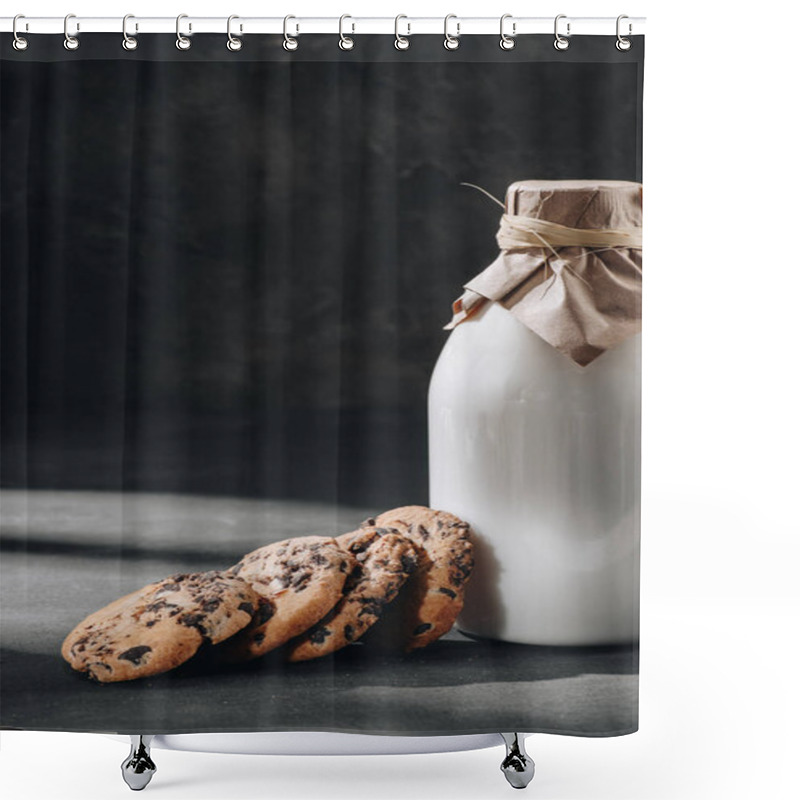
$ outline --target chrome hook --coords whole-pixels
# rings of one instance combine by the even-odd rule
[[[236,15],[232,15],[228,17],[227,26],[227,32],[228,40],[226,45],[229,51],[236,52],[242,49],[243,43],[241,38],[235,37],[232,34],[231,27],[232,21],[240,18]],[[244,28],[240,23],[240,34]]]
[[[395,40],[394,45],[396,49],[402,51],[407,50],[410,46],[409,38],[411,34],[411,27],[410,22],[407,22],[407,31],[406,36],[401,36],[399,32],[399,21],[402,19],[408,19],[406,15],[402,14],[395,17]]]
[[[29,44],[28,40],[18,35],[18,20],[25,19],[25,15],[19,14],[14,16],[12,26],[13,40],[12,45],[15,50],[20,51],[26,50]],[[26,32],[28,28],[28,24],[26,22]]]
[[[460,35],[460,22],[459,22],[456,14],[449,14],[445,17],[444,24],[444,40],[443,44],[446,50],[457,50],[460,45],[459,37]],[[451,19],[456,19],[456,31],[455,35],[451,35],[448,30],[448,24]]]
[[[126,14],[123,18],[122,25],[122,31],[123,37],[121,45],[126,51],[134,51],[138,46],[138,41],[135,36],[130,36],[127,31],[127,23],[129,19],[135,19],[134,15],[130,14]],[[135,25],[135,29],[138,33],[138,22]]]
[[[64,40],[63,45],[65,49],[72,51],[77,50],[80,45],[78,38],[69,34],[69,20],[76,18],[76,14],[67,14],[64,19]],[[76,32],[80,31],[79,23],[76,23]]]
[[[297,39],[288,35],[288,24],[289,20],[294,20],[297,18],[292,15],[288,15],[284,18],[283,33],[284,37],[283,48],[288,51],[292,51],[297,50],[299,43]],[[296,23],[295,37],[299,34],[299,24]]]
[[[505,23],[506,19],[513,19],[512,14],[503,14],[500,20],[500,40],[499,45],[502,50],[512,50],[515,46],[515,41],[514,37],[516,36],[516,22],[512,22],[512,31],[511,35],[505,34]]]
[[[182,34],[180,28],[182,19],[188,18],[188,14],[179,14],[176,19],[176,47],[180,50],[184,51],[189,49],[191,46],[191,40]],[[189,26],[189,30],[191,33],[192,28],[190,22]]]
[[[563,51],[569,48],[569,40],[559,33],[559,20],[567,18],[568,15],[560,14],[555,17],[554,26],[554,33],[555,37],[554,44],[556,50]],[[569,36],[571,32],[571,23],[567,21],[566,30],[567,36]]]
[[[353,50],[354,42],[353,38],[344,35],[343,29],[344,19],[353,19],[349,14],[345,14],[340,17],[339,24],[339,48],[345,51]],[[351,33],[355,33],[355,23],[351,23]]]
[[[626,38],[621,35],[621,26],[620,24],[623,19],[629,19],[628,15],[621,15],[617,18],[616,27],[616,32],[617,40],[615,45],[618,50],[623,52],[629,50],[632,45],[630,39]],[[628,36],[632,35],[632,25],[629,21],[628,26]]]

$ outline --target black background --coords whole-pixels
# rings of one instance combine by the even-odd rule
[[[525,37],[510,54],[499,50],[496,37],[465,37],[458,51],[448,54],[437,37],[416,37],[407,53],[396,52],[389,37],[358,37],[352,54],[339,51],[333,37],[304,36],[296,54],[281,50],[278,37],[247,38],[241,54],[228,53],[222,36],[195,37],[192,50],[179,54],[171,36],[145,37],[135,53],[123,52],[117,35],[86,35],[78,53],[66,53],[58,37],[32,37],[28,52],[17,53],[3,40],[0,79],[2,195],[2,485],[12,487],[177,491],[308,499],[380,507],[427,501],[426,391],[431,372],[447,334],[442,330],[461,285],[494,259],[499,208],[461,181],[477,184],[498,196],[515,180],[573,178],[641,180],[641,39],[629,53],[617,53],[611,37],[578,37],[565,54],[554,51],[551,37]]]

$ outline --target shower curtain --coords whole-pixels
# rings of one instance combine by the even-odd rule
[[[434,366],[450,337],[477,329],[466,301],[514,313],[510,295],[537,291],[521,283],[490,297],[472,282],[498,259],[513,272],[516,253],[542,272],[551,296],[592,284],[591,265],[605,263],[616,286],[632,251],[610,241],[605,256],[568,258],[550,230],[520,244],[494,238],[503,212],[482,191],[501,200],[511,186],[549,197],[548,180],[633,188],[621,202],[636,206],[641,172],[642,36],[628,52],[615,49],[613,37],[582,36],[560,51],[549,36],[519,36],[514,49],[500,49],[496,36],[466,36],[450,51],[437,36],[413,36],[408,50],[395,49],[392,36],[355,36],[352,50],[339,49],[336,36],[304,34],[293,52],[282,47],[282,36],[252,35],[234,52],[223,35],[195,35],[190,50],[176,49],[174,34],[143,35],[135,51],[121,48],[119,34],[86,34],[73,52],[56,36],[30,36],[26,51],[0,46],[2,197],[2,563],[0,725],[7,729],[148,733],[308,730],[417,735],[518,731],[604,736],[637,730],[638,627],[631,622],[627,634],[562,640],[480,628],[493,574],[501,581],[511,563],[488,573],[493,538],[457,507],[437,507],[431,499],[433,418],[428,402]],[[579,562],[577,586],[556,585],[547,603],[507,607],[523,628],[573,600],[593,581],[591,561]],[[637,331],[581,364],[526,327],[525,336],[576,375],[596,374]],[[638,489],[633,479],[612,547],[638,553]],[[624,441],[608,471],[638,476],[638,442]],[[601,328],[639,313],[615,294]],[[521,533],[516,566],[545,562]],[[639,603],[634,580],[615,590],[631,608]],[[638,400],[638,368],[632,360],[631,398]],[[459,475],[460,461],[445,459],[444,473]],[[568,231],[582,227],[579,216],[558,222]]]

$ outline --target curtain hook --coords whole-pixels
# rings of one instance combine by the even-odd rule
[[[294,20],[297,18],[291,15],[287,15],[284,19],[283,31],[284,39],[283,46],[286,51],[293,51],[297,49],[299,44],[298,39],[288,35],[288,24],[289,20]],[[296,24],[296,31],[295,35],[299,34],[299,24]]]
[[[399,21],[402,19],[408,19],[407,15],[401,14],[395,18],[395,40],[394,45],[396,49],[402,51],[407,50],[410,46],[409,38],[411,34],[411,27],[410,22],[407,22],[407,31],[406,36],[401,36],[399,32]]]
[[[354,42],[353,37],[345,36],[343,32],[343,24],[345,19],[352,19],[351,15],[345,14],[340,17],[339,24],[339,37],[340,35],[339,45],[340,49],[347,51],[352,50],[354,46]],[[351,23],[351,33],[355,33],[355,23]]]
[[[451,51],[457,49],[460,45],[459,37],[460,35],[460,22],[458,19],[456,14],[449,14],[445,17],[444,24],[444,40],[443,44],[446,49]],[[456,19],[456,31],[455,35],[451,35],[448,30],[448,24],[451,19]]]
[[[72,51],[77,50],[80,45],[78,38],[69,34],[68,25],[69,27],[69,20],[76,18],[76,14],[67,14],[64,19],[64,40],[63,45],[65,49]],[[80,31],[79,23],[76,23],[76,32]]]
[[[19,14],[14,16],[12,25],[13,39],[12,45],[15,50],[20,51],[26,50],[28,46],[28,40],[23,37],[19,36],[18,29],[18,20],[25,19],[25,15]],[[26,22],[26,32],[28,28],[28,24]]]
[[[568,15],[560,14],[555,17],[554,26],[554,33],[555,37],[554,44],[556,50],[563,51],[569,48],[569,40],[559,33],[559,20],[567,18]],[[571,24],[568,20],[566,27],[567,36],[571,35]]]
[[[621,15],[617,18],[616,29],[617,40],[615,44],[616,48],[620,51],[629,51],[632,45],[630,39],[623,37],[620,31],[621,27],[620,24],[623,19],[629,19],[628,15]],[[632,35],[632,25],[629,21],[628,26],[628,36]]]
[[[122,25],[122,30],[123,38],[121,43],[123,48],[128,51],[134,51],[138,46],[138,41],[135,36],[130,36],[127,31],[127,23],[129,19],[135,19],[134,15],[130,14],[126,14],[123,18]],[[138,33],[138,22],[135,25],[135,29]]]
[[[191,46],[191,40],[181,33],[181,20],[189,17],[188,14],[179,14],[176,19],[176,47],[180,50],[184,51],[189,49]],[[189,25],[189,31],[191,31],[191,22]]]
[[[510,50],[515,47],[516,25],[516,21],[512,22],[512,31],[511,35],[505,34],[505,19],[513,19],[512,14],[503,14],[500,20],[500,40],[499,44],[502,50]]]
[[[227,26],[227,32],[228,40],[226,45],[229,51],[235,52],[241,50],[243,43],[242,39],[232,35],[231,27],[232,21],[240,18],[236,15],[232,15],[228,17]],[[242,32],[243,26],[240,24],[240,33]]]

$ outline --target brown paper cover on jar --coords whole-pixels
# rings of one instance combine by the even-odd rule
[[[635,182],[584,180],[552,181],[527,180],[512,184],[507,190],[505,211],[497,237],[501,251],[496,260],[466,285],[464,294],[453,304],[453,318],[446,328],[451,329],[469,319],[488,301],[499,303],[531,330],[582,367],[588,365],[601,354],[641,330],[641,252],[642,186]]]

